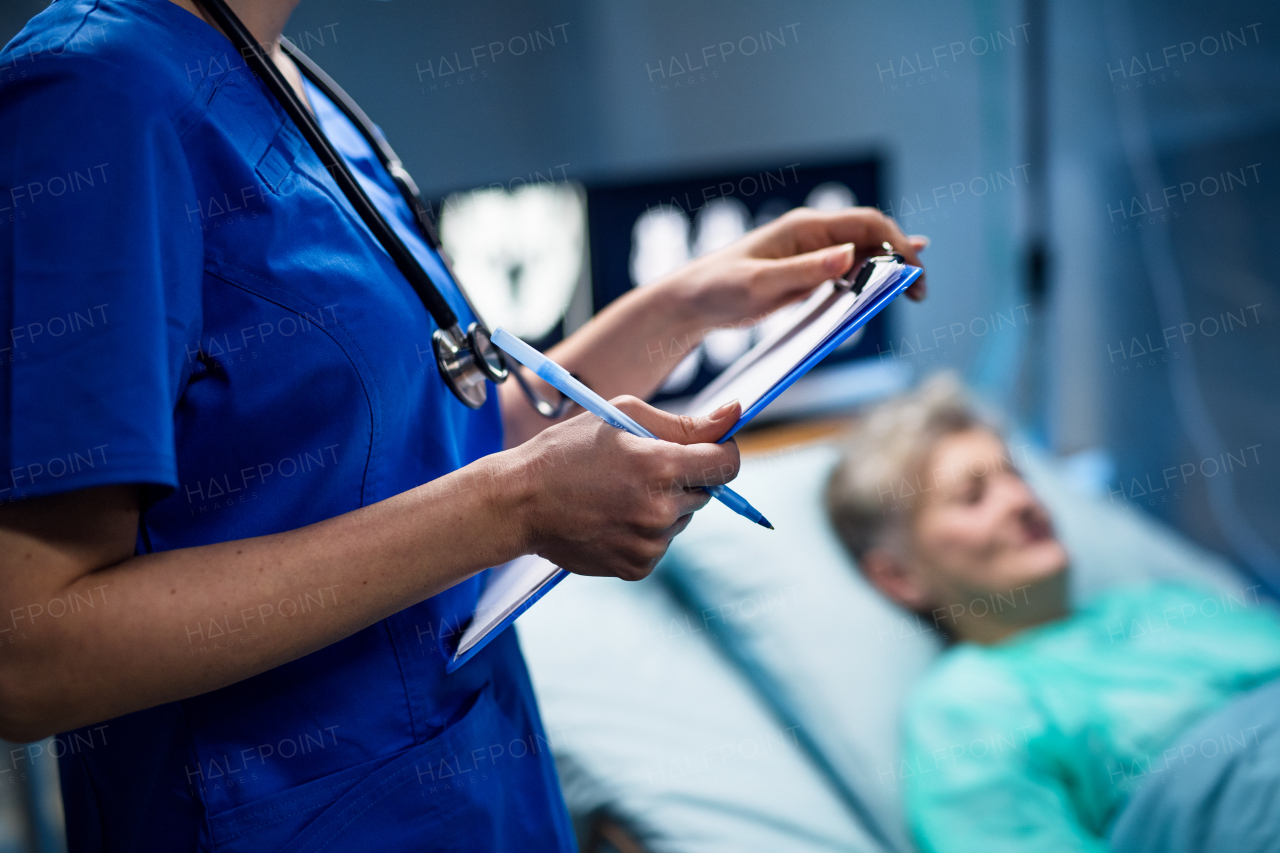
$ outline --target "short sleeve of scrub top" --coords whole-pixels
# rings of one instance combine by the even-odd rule
[[[0,155],[0,416],[0,500],[19,500],[115,483],[147,487],[139,546],[163,551],[296,529],[425,484],[502,447],[496,395],[479,411],[468,410],[443,386],[431,352],[432,319],[274,100],[219,33],[173,3],[148,0],[57,0],[0,52],[0,127],[15,128]],[[473,578],[313,654],[222,689],[59,735],[52,748],[59,757],[71,850],[575,850],[546,738],[514,633],[506,632],[455,674],[444,673],[445,659],[474,608],[483,579]],[[170,641],[198,664],[214,656],[248,654],[265,633],[319,618],[353,594],[339,586],[285,589],[269,600],[228,601],[175,628]],[[464,323],[472,315],[380,165],[354,127],[313,88],[308,92],[315,114],[368,193],[429,272]],[[21,623],[0,615],[0,643],[21,642]],[[73,600],[45,605],[67,616],[94,603]]]

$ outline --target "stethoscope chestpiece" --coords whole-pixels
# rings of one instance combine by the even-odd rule
[[[476,362],[470,343],[455,324],[447,329],[437,328],[432,337],[433,349],[440,375],[452,392],[469,408],[479,409],[487,400],[486,377]]]
[[[448,329],[437,329],[432,336],[433,349],[440,374],[453,393],[470,408],[479,409],[487,400],[486,380],[501,384],[507,377],[508,371],[502,353],[492,342],[488,330],[480,322],[472,322],[465,335],[456,324]]]
[[[499,384],[507,378],[509,372],[502,352],[492,342],[489,330],[482,324],[474,321],[469,327],[466,335],[473,357],[477,356],[476,365],[490,381]]]

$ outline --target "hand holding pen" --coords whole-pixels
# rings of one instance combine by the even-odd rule
[[[653,433],[591,390],[554,361],[499,326],[492,335],[493,343],[576,403],[614,427],[634,435],[651,439],[659,439]],[[725,485],[709,485],[701,487],[736,513],[766,528],[773,529],[772,524],[746,500]],[[711,415],[713,420],[726,413],[727,405]]]
[[[657,439],[658,436],[574,378],[560,365],[500,327],[493,332],[493,342],[510,356],[587,410],[613,427],[641,437]],[[702,488],[738,514],[766,528],[773,528],[768,520],[738,494],[720,484],[709,484]],[[718,434],[708,434],[705,442],[714,442],[733,422],[723,411],[712,415],[712,420],[718,420],[717,414],[726,421]],[[733,475],[738,472],[734,464]]]
[[[740,469],[736,443],[714,443],[738,417],[737,406],[717,417],[680,418],[650,407],[635,397],[615,398],[618,407],[666,440],[658,441],[632,436],[585,412],[548,427],[516,447],[478,461],[492,472],[492,482],[515,501],[505,501],[493,521],[498,538],[509,532],[519,535],[518,548],[501,555],[536,554],[575,574],[638,580],[649,575],[671,542],[712,498],[700,485],[728,483]]]

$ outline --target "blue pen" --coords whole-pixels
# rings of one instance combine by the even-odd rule
[[[638,436],[657,439],[655,435],[573,377],[561,366],[501,327],[496,327],[491,338],[493,343],[579,405],[612,426]],[[734,512],[769,529],[774,529],[772,524],[742,497],[726,486],[706,486],[705,490]]]

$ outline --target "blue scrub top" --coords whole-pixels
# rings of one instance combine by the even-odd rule
[[[461,405],[441,382],[430,347],[434,322],[279,106],[219,32],[166,0],[56,0],[0,53],[0,322],[7,333],[0,342],[0,499],[13,500],[107,484],[144,484],[150,496],[141,537],[158,551],[288,531],[376,502],[430,481],[502,447],[496,395],[478,412]],[[454,675],[443,672],[448,650],[472,613],[483,580],[474,578],[311,655],[220,690],[66,733],[57,740],[72,851],[196,850],[573,850],[576,846],[514,632],[507,632]],[[276,631],[342,606],[348,592],[340,586],[285,590],[269,601],[243,599],[214,607],[171,637],[197,666],[217,655],[249,655],[264,624]],[[413,224],[412,215],[359,133],[313,88],[316,115],[369,194],[439,284],[464,323],[472,314]],[[21,626],[0,618],[0,644],[20,642]]]

